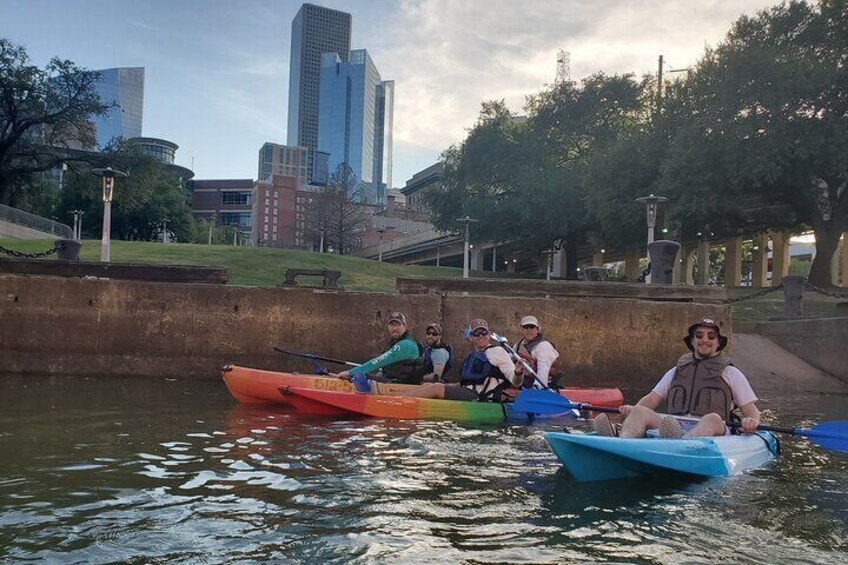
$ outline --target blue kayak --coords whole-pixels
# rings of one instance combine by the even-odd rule
[[[772,433],[763,431],[752,434],[734,435],[686,439],[664,439],[655,437],[639,438],[626,438],[599,436],[593,433],[574,433],[552,432],[545,433],[546,439],[565,468],[577,481],[593,481],[678,474],[705,477],[718,477],[732,475],[767,464],[776,458],[779,450],[777,440]]]

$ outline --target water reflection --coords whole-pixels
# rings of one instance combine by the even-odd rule
[[[236,405],[217,382],[9,378],[0,379],[0,557],[9,562],[42,561],[59,563],[170,562],[396,562],[400,563],[621,561],[636,562],[841,562],[848,558],[848,459],[795,439],[786,441],[783,459],[775,466],[727,480],[688,481],[677,479],[576,483],[567,476],[547,448],[540,427],[502,426],[463,426],[447,422],[406,422],[354,419],[303,418],[284,408]],[[844,405],[836,400],[799,398],[784,406],[772,406],[784,421],[835,419]]]

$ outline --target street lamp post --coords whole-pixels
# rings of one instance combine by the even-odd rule
[[[668,201],[667,197],[660,196],[656,196],[652,193],[647,196],[638,198],[634,201],[640,202],[645,204],[647,209],[647,224],[648,228],[647,237],[647,245],[649,246],[654,240],[654,232],[656,225],[656,219],[658,204]],[[648,247],[646,247],[646,256],[650,264],[650,259],[648,251]],[[646,278],[646,282],[650,282],[650,278]]]
[[[469,264],[470,260],[469,256],[470,244],[470,224],[480,221],[467,216],[463,218],[457,219],[456,222],[464,224],[465,228],[464,241],[463,268],[463,278],[469,278]]]
[[[81,240],[81,227],[82,217],[85,212],[81,210],[72,210],[71,212],[74,218],[74,236],[77,241]]]
[[[384,233],[395,228],[394,226],[385,226],[375,230],[379,233],[378,256],[378,262],[382,262],[383,248],[382,250],[383,239]]]
[[[101,246],[101,262],[110,262],[111,211],[111,205],[115,183],[117,177],[127,177],[128,174],[117,170],[113,170],[110,166],[105,168],[100,168],[92,169],[92,173],[102,178],[103,190],[103,199],[104,205],[102,231]]]
[[[209,220],[208,244],[208,245],[212,245],[214,226],[217,219],[217,215],[213,212]]]

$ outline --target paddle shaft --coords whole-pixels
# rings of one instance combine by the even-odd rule
[[[304,353],[287,350],[279,346],[273,346],[273,349],[281,353],[297,356],[309,359],[318,360],[354,367],[359,366],[359,364],[345,360],[322,356],[310,353]]]
[[[545,382],[544,384],[527,361],[518,354],[508,343],[506,339],[498,334],[494,333],[491,335],[511,356],[514,362],[520,362],[524,368],[534,379],[537,382],[545,389],[550,390],[550,388]]]

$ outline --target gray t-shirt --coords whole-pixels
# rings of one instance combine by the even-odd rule
[[[449,360],[449,354],[447,349],[439,347],[441,348],[431,349],[431,359],[434,366],[439,365],[446,365]]]

